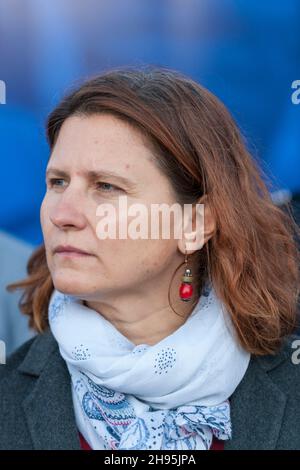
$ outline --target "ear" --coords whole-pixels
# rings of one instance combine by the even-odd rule
[[[207,195],[203,195],[197,202],[185,219],[185,226],[183,229],[183,237],[178,240],[178,249],[184,254],[190,254],[202,248],[214,234],[216,229],[216,222],[211,210]]]

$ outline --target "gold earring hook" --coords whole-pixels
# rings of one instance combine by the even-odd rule
[[[186,245],[185,248],[185,261],[184,261],[186,265],[188,262],[188,256],[186,248]]]

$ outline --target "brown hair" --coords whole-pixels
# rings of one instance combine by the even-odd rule
[[[172,70],[152,67],[137,70],[133,68],[113,70],[91,79],[67,96],[48,117],[47,134],[50,148],[53,149],[63,122],[72,115],[91,115],[104,112],[112,114],[130,123],[142,132],[155,149],[156,162],[168,176],[181,203],[196,202],[205,193],[217,224],[216,232],[201,250],[197,251],[199,270],[197,274],[198,279],[209,279],[230,314],[240,342],[248,352],[259,355],[273,353],[280,347],[283,338],[292,332],[295,326],[299,283],[299,254],[295,240],[298,230],[290,210],[286,213],[273,203],[256,161],[248,153],[236,124],[222,103],[206,89],[190,79]],[[24,289],[20,304],[21,311],[30,316],[30,324],[40,333],[48,327],[48,306],[53,286],[45,255],[45,249],[42,244],[32,255],[28,263],[28,279],[9,285],[9,289]]]

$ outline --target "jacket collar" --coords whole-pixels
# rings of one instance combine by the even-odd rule
[[[35,449],[81,449],[74,414],[70,378],[68,369],[60,354],[58,344],[49,330],[36,338],[22,363],[17,367],[20,373],[31,375],[37,379],[33,388],[22,404]],[[225,442],[225,450],[250,449],[275,449],[278,440],[287,400],[286,396],[271,379],[268,373],[282,363],[286,359],[287,353],[283,350],[275,356],[256,357],[252,355],[246,374],[230,399],[233,435],[231,440]]]
[[[232,439],[225,442],[224,450],[244,450],[275,449],[278,441],[284,415],[287,400],[286,396],[271,379],[267,373],[278,365],[284,360],[283,356],[279,356],[261,358],[252,357],[245,375],[243,379],[233,394],[230,400],[231,406],[232,434]]]

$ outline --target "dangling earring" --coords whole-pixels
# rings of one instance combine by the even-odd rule
[[[186,252],[185,255],[185,262],[186,268],[185,266],[185,271],[182,277],[182,281],[179,288],[179,295],[181,300],[185,302],[187,302],[191,300],[193,295],[193,288],[192,283],[193,279],[192,272],[190,268],[187,268],[188,258],[188,256]]]

